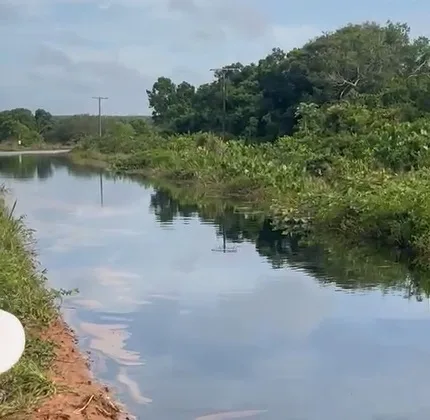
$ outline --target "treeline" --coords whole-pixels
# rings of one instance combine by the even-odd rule
[[[292,135],[296,130],[300,116],[297,112],[300,103],[313,103],[324,109],[334,103],[350,102],[362,107],[396,108],[396,118],[402,121],[410,121],[428,113],[430,109],[430,83],[429,70],[430,48],[429,39],[422,37],[411,40],[409,27],[405,24],[396,24],[389,22],[383,26],[373,23],[351,24],[331,33],[327,33],[290,52],[276,48],[266,57],[252,64],[233,63],[218,71],[213,82],[196,87],[185,81],[177,85],[168,78],[161,76],[147,92],[154,123],[168,133],[194,133],[200,131],[221,133],[223,125],[223,73],[225,77],[226,116],[225,127],[229,136],[259,142],[272,141],[284,135]],[[336,129],[336,117],[331,114],[330,129]]]
[[[17,108],[0,112],[0,142],[6,142],[15,143],[20,141],[24,145],[36,145],[44,142],[54,144],[73,144],[81,138],[85,136],[91,136],[98,135],[99,129],[99,123],[98,116],[86,115],[55,116],[43,109],[38,109],[33,113],[31,110],[23,108]],[[118,117],[108,116],[104,116],[102,122],[102,131],[104,135],[107,133],[130,133],[134,134],[144,132],[150,120],[146,117],[133,116],[133,117],[122,116]]]

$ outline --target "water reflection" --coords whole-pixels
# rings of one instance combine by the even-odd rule
[[[40,180],[45,180],[49,178],[53,175],[53,163],[50,159],[40,158],[40,156],[34,155],[26,155],[25,157],[21,155],[16,155],[0,159],[0,172],[11,177],[23,180],[27,179],[31,181],[34,177]]]
[[[143,364],[140,360],[139,353],[131,351],[125,349],[125,343],[131,334],[127,330],[127,324],[105,324],[103,325],[85,322],[81,322],[79,326],[81,334],[91,337],[91,341],[89,345],[92,349],[96,350],[123,366],[137,366]]]
[[[286,236],[273,229],[271,221],[262,214],[239,212],[235,211],[234,207],[224,203],[203,206],[196,204],[187,204],[186,198],[181,202],[181,197],[174,199],[169,189],[158,189],[151,195],[151,205],[158,221],[163,224],[196,216],[204,223],[213,223],[217,228],[217,235],[224,237],[226,241],[235,244],[246,242],[254,243],[257,252],[268,260],[274,269],[292,267],[304,270],[324,284],[334,283],[342,289],[354,290],[363,290],[377,288],[384,290],[403,290],[405,297],[414,297],[419,301],[429,297],[430,285],[429,273],[408,270],[406,265],[396,261],[396,255],[369,247],[346,247],[340,239],[320,238],[311,245],[304,244],[300,235]]]
[[[403,289],[406,297],[414,296],[420,301],[429,294],[429,278],[427,274],[409,271],[405,265],[393,262],[393,256],[378,252],[371,248],[359,247],[346,249],[343,243],[336,241],[324,241],[311,246],[303,246],[300,236],[284,236],[272,229],[271,221],[263,215],[236,211],[234,207],[224,202],[215,202],[203,205],[194,203],[187,197],[176,196],[167,188],[158,188],[150,197],[150,207],[154,213],[158,222],[163,226],[170,226],[175,219],[187,223],[196,216],[201,222],[216,225],[216,236],[222,239],[222,244],[217,250],[236,250],[235,244],[246,242],[254,243],[258,253],[269,260],[273,268],[278,269],[288,266],[304,269],[323,283],[335,282],[337,286],[347,289],[365,289],[373,287]],[[21,155],[0,159],[0,174],[19,179],[46,179],[54,175],[54,168],[66,168],[69,175],[86,179],[99,178],[99,192],[100,205],[103,206],[103,177],[110,181],[121,178],[109,173],[104,174],[93,168],[73,164],[64,156],[51,156],[27,155],[23,160]],[[84,231],[78,233],[75,226],[71,227],[72,232],[67,230],[66,226],[55,226],[64,229],[65,244],[57,243],[58,250],[67,250],[67,242],[85,242],[87,247],[91,245]],[[74,210],[83,216],[89,212],[99,217],[108,216],[113,212],[109,209],[101,215],[95,208],[81,208]],[[118,234],[135,235],[134,231],[110,228],[103,231],[114,235]],[[65,208],[59,203],[49,203],[52,207]],[[148,186],[147,181],[138,180],[144,186]],[[125,217],[128,212],[125,208],[122,212]],[[101,241],[96,241],[93,245],[98,246]],[[120,216],[121,211],[115,213]]]
[[[72,165],[63,157],[22,156],[21,163],[17,157],[0,159],[0,174],[18,200],[19,211],[27,214],[30,226],[36,229],[40,258],[54,287],[80,288],[79,295],[67,301],[65,317],[80,335],[82,348],[92,350],[97,376],[116,385],[121,397],[139,418],[170,420],[252,418],[257,419],[393,419],[397,418],[426,419],[430,406],[427,395],[428,359],[430,340],[425,332],[430,320],[428,305],[418,302],[428,296],[428,278],[426,274],[413,272],[389,255],[364,248],[346,249],[344,244],[325,238],[304,247],[300,237],[285,237],[274,231],[264,214],[219,201],[195,201],[189,189],[154,188],[142,180],[123,179],[104,173],[100,184],[100,171]],[[51,173],[40,183],[38,167],[51,167]],[[236,253],[212,253],[217,242],[221,249],[235,247]]]

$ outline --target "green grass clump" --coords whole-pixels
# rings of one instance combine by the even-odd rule
[[[0,390],[2,394],[2,400],[0,406],[0,418],[25,418],[38,403],[55,392],[55,387],[46,374],[54,358],[54,343],[41,339],[43,332],[58,315],[57,308],[55,301],[57,294],[46,288],[46,277],[37,269],[32,248],[33,242],[30,230],[25,227],[22,219],[13,218],[14,205],[10,211],[1,199],[0,211],[0,308],[14,314],[20,319],[24,326],[27,338],[26,348],[23,356],[16,366],[6,373],[0,375]]]

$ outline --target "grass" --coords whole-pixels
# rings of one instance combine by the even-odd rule
[[[23,324],[26,332],[27,341],[25,351],[20,361],[7,373],[0,375],[0,386],[3,396],[0,406],[0,418],[11,418],[15,419],[28,418],[33,408],[44,399],[55,393],[55,387],[46,374],[55,356],[55,347],[54,343],[41,338],[49,325],[58,317],[56,302],[57,293],[47,288],[45,275],[37,268],[33,246],[32,232],[24,224],[22,218],[15,218],[13,214],[15,204],[11,209],[7,208],[2,197],[0,207],[0,308],[10,312],[17,316]],[[3,187],[2,192],[3,198],[5,192]]]
[[[75,151],[69,155],[71,160],[78,165],[89,166],[95,168],[100,168],[104,169],[109,168],[109,161],[108,156],[97,152],[93,152],[90,154],[85,152]]]
[[[154,183],[162,185],[166,183],[171,186],[176,186],[181,189],[185,188],[192,189],[193,193],[203,199],[207,196],[220,198],[224,197],[234,201],[235,200],[257,203],[267,209],[267,204],[272,198],[271,192],[266,188],[255,184],[247,185],[246,179],[231,178],[220,182],[214,179],[190,177],[179,168],[173,168],[168,165],[164,167],[163,163],[146,165],[139,162],[135,165],[128,167],[128,163],[136,159],[136,157],[128,153],[117,153],[114,155],[93,150],[82,150],[76,147],[67,157],[75,164],[97,168],[107,169],[117,174],[125,174],[128,176],[137,176],[150,179]]]

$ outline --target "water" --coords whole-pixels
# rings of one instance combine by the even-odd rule
[[[80,335],[82,349],[91,349],[96,376],[115,386],[121,399],[140,420],[219,420],[235,418],[304,420],[427,419],[430,403],[428,396],[430,371],[430,310],[426,294],[409,280],[417,275],[375,253],[360,249],[345,249],[342,244],[327,243],[323,246],[300,247],[296,240],[283,238],[271,231],[269,223],[259,214],[233,213],[228,206],[201,206],[181,204],[166,192],[133,180],[118,180],[92,169],[73,166],[59,156],[14,156],[0,158],[0,177],[18,200],[17,212],[27,214],[27,224],[36,230],[40,259],[54,287],[66,289],[79,288],[80,294],[65,301],[65,318]]]

